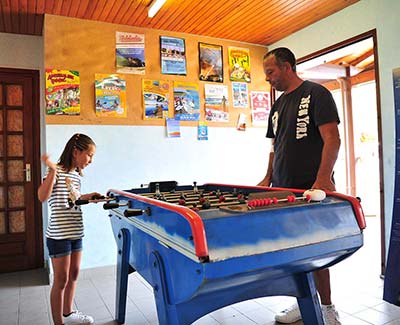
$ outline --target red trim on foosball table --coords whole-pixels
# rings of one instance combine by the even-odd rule
[[[366,223],[363,211],[359,200],[355,197],[336,192],[325,191],[326,195],[336,197],[340,199],[348,201],[352,205],[358,225],[361,230],[366,228]],[[223,184],[211,183],[207,183],[202,186],[213,186],[217,187],[220,186],[236,188],[259,189],[263,189],[269,191],[281,190],[288,191],[295,193],[303,194],[307,189],[280,188],[276,187],[254,186]]]
[[[208,257],[208,249],[203,222],[199,215],[194,211],[186,207],[177,205],[163,201],[158,200],[138,195],[133,193],[112,189],[107,192],[111,192],[120,195],[135,199],[136,200],[147,203],[164,208],[164,209],[175,212],[183,217],[188,221],[192,231],[195,251],[196,256],[200,258],[204,258]]]

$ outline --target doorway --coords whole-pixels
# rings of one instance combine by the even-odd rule
[[[43,238],[41,206],[38,201],[36,193],[40,179],[40,157],[39,138],[40,132],[39,111],[40,107],[39,102],[39,71],[18,69],[0,68],[0,272],[9,272],[43,267],[44,260],[43,255]]]
[[[297,67],[299,76],[322,84],[331,91],[337,105],[341,121],[339,128],[341,135],[342,143],[335,169],[335,179],[338,191],[347,194],[359,197],[368,222],[368,218],[375,218],[379,221],[370,219],[374,229],[377,234],[374,238],[380,238],[380,243],[374,243],[375,247],[380,245],[381,275],[385,273],[385,239],[383,181],[381,138],[381,116],[379,96],[378,58],[377,53],[376,31],[373,30],[299,59]]]

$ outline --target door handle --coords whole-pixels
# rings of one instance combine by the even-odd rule
[[[30,182],[31,180],[31,164],[27,164],[29,163],[25,164],[25,169],[23,169],[25,172],[25,180],[26,182]]]

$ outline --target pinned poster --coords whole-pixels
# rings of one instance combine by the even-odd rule
[[[49,115],[80,115],[80,76],[78,71],[70,70],[66,70],[46,69],[45,93],[46,107],[46,113]]]
[[[184,39],[176,38],[174,37],[160,36],[160,47],[161,69],[161,73],[165,74],[186,75],[186,56],[185,43]]]
[[[206,122],[199,122],[198,125],[198,140],[208,140],[208,127]]]
[[[239,82],[232,82],[233,105],[234,108],[247,108],[248,106],[248,85],[247,83]]]
[[[228,98],[228,90],[227,86],[223,85],[205,84],[204,88],[205,90],[205,115],[207,121],[228,122],[229,120],[229,116],[228,107],[229,103]]]
[[[169,81],[158,80],[142,79],[144,112],[144,120],[155,119],[161,119],[169,117]]]
[[[251,91],[251,96],[250,94],[251,100],[252,120],[252,124],[258,126],[266,126],[267,124],[270,111],[270,94],[267,92],[255,91]]]
[[[173,89],[174,97],[174,103],[175,119],[179,120],[198,121],[200,118],[200,102],[199,97],[198,84],[196,83],[183,82],[179,81],[174,81],[174,91]]]
[[[232,81],[247,82],[251,82],[250,71],[250,58],[249,49],[240,48],[232,47],[228,47],[228,52],[229,72],[230,80]]]
[[[96,116],[116,117],[123,118],[127,117],[126,106],[126,81],[117,74],[108,75],[110,74],[95,74]]]
[[[145,74],[145,65],[144,42],[145,38],[144,34],[140,34],[121,32],[116,32],[116,66],[117,72],[122,73],[141,74]]]
[[[167,133],[167,137],[170,138],[176,138],[181,136],[180,127],[180,121],[172,118],[168,118],[166,119]]]

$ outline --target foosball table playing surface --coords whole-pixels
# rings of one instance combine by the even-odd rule
[[[287,295],[297,297],[304,324],[323,324],[322,315],[312,275],[313,271],[331,266],[350,256],[364,244],[362,231],[365,227],[365,220],[360,203],[356,198],[333,192],[234,185],[220,184],[188,185],[180,186],[174,181],[151,183],[145,187],[127,190],[110,189],[107,194],[109,200],[103,207],[108,211],[118,249],[117,262],[117,289],[115,319],[122,324],[125,320],[127,286],[129,273],[136,271],[153,287],[159,324],[189,324],[214,310],[245,300],[266,296]]]

